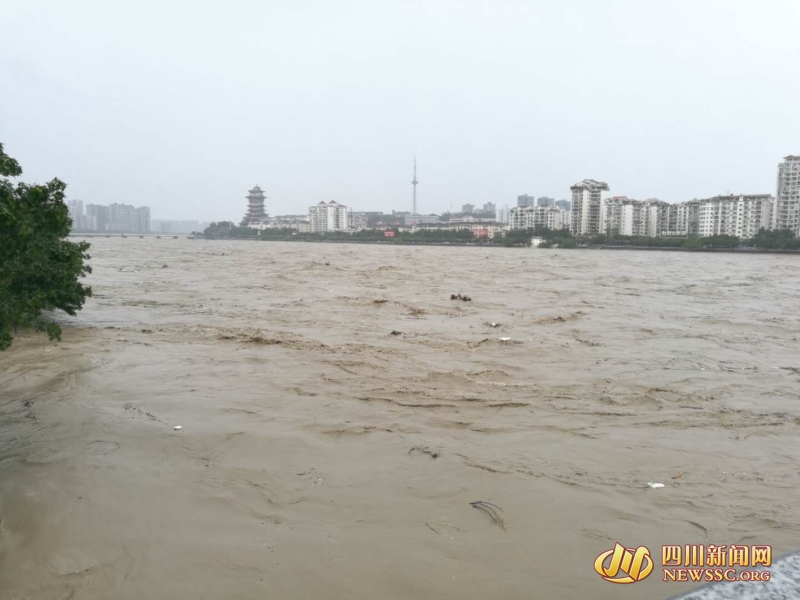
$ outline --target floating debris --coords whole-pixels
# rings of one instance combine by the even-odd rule
[[[427,447],[421,446],[413,446],[408,452],[408,455],[415,451],[423,453],[428,455],[435,459],[439,457],[440,453],[433,450]]]
[[[503,342],[507,342],[511,341],[511,338],[509,337],[501,337],[500,336],[499,341]]]
[[[666,484],[654,482],[648,482],[648,486],[653,489],[657,489],[664,488]]]
[[[457,294],[451,294],[450,297],[451,300],[458,300],[465,301],[467,302],[472,300],[469,296],[459,293]]]
[[[382,304],[388,302],[388,300],[386,299],[377,299],[373,300],[373,303],[378,304]]]
[[[184,428],[180,425],[177,425],[172,428],[177,431],[179,430],[181,430]]]
[[[395,330],[394,330],[390,332],[390,335],[395,336],[399,336],[403,334],[403,332]]]
[[[443,535],[442,534],[428,523],[426,521],[425,525],[435,533],[439,535]]]
[[[505,526],[503,514],[503,510],[498,506],[485,501],[472,501],[470,505],[486,514],[500,527],[505,531]]]

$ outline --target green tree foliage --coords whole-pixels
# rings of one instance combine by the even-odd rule
[[[44,185],[13,184],[7,177],[17,177],[23,173],[17,161],[5,154],[0,143],[0,351],[11,345],[12,334],[19,327],[32,327],[39,331],[45,331],[51,339],[60,339],[62,329],[56,324],[44,318],[44,313],[59,309],[74,317],[91,293],[91,288],[79,283],[79,279],[92,271],[84,262],[90,258],[87,252],[89,244],[85,242],[74,243],[66,240],[72,224],[64,201],[66,184],[56,179]]]
[[[229,221],[222,221],[224,222],[213,223],[207,228],[203,232],[204,237],[212,238],[254,239],[258,237],[259,230],[248,227],[240,227]]]
[[[753,243],[758,249],[775,250],[791,250],[800,249],[800,239],[797,239],[793,231],[787,229],[781,230],[774,230],[768,231],[762,228],[753,239]]]
[[[517,229],[504,232],[503,237],[498,241],[504,246],[510,247],[513,246],[525,246],[530,245],[534,230],[532,229]]]
[[[396,228],[390,229],[395,232],[395,237],[385,237],[383,229],[367,229],[353,232],[341,231],[307,233],[300,233],[297,229],[287,228],[257,230],[245,227],[237,227],[229,222],[211,223],[203,233],[204,237],[212,239],[218,238],[235,239],[257,239],[267,241],[344,241],[367,242],[381,242],[389,244],[409,244],[418,243],[425,244],[448,243],[463,244],[467,243],[476,244],[486,243],[486,241],[478,238],[474,238],[470,231],[420,230],[413,233],[406,231],[401,232]]]
[[[721,234],[702,238],[702,245],[706,248],[737,248],[739,245],[739,238],[735,236]]]
[[[703,248],[703,241],[698,235],[694,234],[690,234],[685,240],[683,244],[683,248],[691,251],[695,250],[699,250]]]
[[[589,239],[589,243],[593,245],[602,243],[606,247],[652,248],[675,248],[682,247],[684,242],[684,238],[662,237],[650,237],[630,236],[615,234],[601,237],[596,236]],[[603,242],[598,242],[599,238]]]

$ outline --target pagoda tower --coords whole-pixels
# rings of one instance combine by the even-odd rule
[[[248,201],[248,210],[242,221],[242,226],[246,226],[252,223],[259,223],[267,220],[268,216],[265,210],[265,195],[262,189],[257,184],[253,189],[249,190],[249,193],[246,197]]]

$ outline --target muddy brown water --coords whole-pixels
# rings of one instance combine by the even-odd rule
[[[800,402],[800,258],[792,256],[419,247],[102,238],[91,240],[93,297],[76,319],[67,318],[61,344],[24,332],[0,358],[0,597],[10,599],[272,598],[658,598],[680,593],[692,584],[660,582],[661,544],[772,544],[776,555],[799,546]],[[618,541],[627,546],[647,545],[655,555],[656,571],[648,579],[626,587],[605,582],[593,571],[593,559]],[[502,508],[503,528],[469,502],[485,500]],[[470,294],[472,303],[449,300],[458,291]]]

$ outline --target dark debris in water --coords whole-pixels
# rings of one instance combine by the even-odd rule
[[[505,530],[505,525],[503,511],[500,507],[489,502],[477,500],[469,503],[471,506],[483,512],[489,516],[495,524]]]
[[[414,446],[407,453],[410,454],[415,451],[429,455],[431,458],[435,459],[439,457],[440,453],[431,449],[427,447],[421,446]]]

